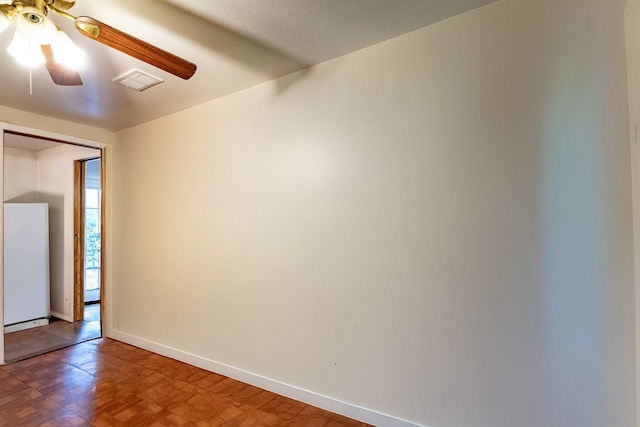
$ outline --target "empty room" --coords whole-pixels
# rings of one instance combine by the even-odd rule
[[[187,0],[91,1],[0,1],[0,126],[4,143],[19,135],[101,152],[100,339],[0,367],[0,415],[25,418],[25,425],[47,425],[45,409],[19,410],[9,391],[13,386],[46,400],[52,412],[50,424],[66,425],[368,425],[400,427],[629,427],[637,425],[637,297],[640,196],[640,0],[343,0]],[[48,366],[89,381],[81,398],[42,390]],[[201,397],[213,377],[256,387],[250,396]],[[65,308],[70,321],[78,294],[71,263],[53,303]],[[187,399],[183,405],[159,394],[172,376]],[[59,62],[58,48],[64,38],[81,66]],[[9,201],[10,175],[0,174],[5,202]],[[73,220],[61,232],[73,243]],[[121,386],[113,375],[128,373]],[[12,303],[2,300],[0,317]]]

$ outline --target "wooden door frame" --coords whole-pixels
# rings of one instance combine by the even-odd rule
[[[84,320],[84,221],[84,201],[85,197],[84,192],[85,186],[84,182],[85,178],[85,166],[83,160],[75,160],[74,163],[74,294],[73,317],[74,322]]]

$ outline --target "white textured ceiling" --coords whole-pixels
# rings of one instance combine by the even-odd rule
[[[32,95],[30,89],[29,70],[16,63],[5,51],[10,42],[13,30],[0,33],[0,105],[112,130],[121,130],[217,98],[423,27],[495,0],[179,0],[78,0],[70,12],[76,16],[88,15],[198,64],[198,70],[190,80],[185,81],[77,34],[72,21],[53,15],[55,21],[87,54],[86,66],[81,72],[85,85],[80,87],[62,87],[53,85],[44,66],[34,68],[31,73]],[[135,67],[166,80],[161,84],[141,93],[114,85],[111,80]]]

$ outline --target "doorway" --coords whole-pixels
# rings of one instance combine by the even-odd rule
[[[74,161],[74,233],[75,238],[74,257],[75,280],[74,293],[74,321],[84,321],[87,315],[93,318],[100,315],[102,264],[102,189],[101,158],[93,158]]]
[[[3,156],[4,173],[3,186],[4,202],[33,203],[43,203],[49,205],[50,287],[50,307],[47,325],[34,327],[3,334],[5,362],[15,361],[102,336],[101,295],[103,286],[102,261],[103,253],[102,230],[103,226],[102,169],[102,149],[60,140],[13,132],[3,132],[4,145]],[[77,257],[73,255],[76,239],[74,227],[75,217],[74,202],[77,197],[74,166],[78,160],[90,165],[86,176],[90,181],[82,186],[91,190],[87,197],[93,211],[82,214],[88,220],[89,240],[85,247],[89,247],[87,258],[91,260],[86,276],[89,287],[87,305],[83,300],[81,306],[83,313],[79,320],[75,318],[76,308],[74,266]],[[5,307],[12,302],[4,300]]]

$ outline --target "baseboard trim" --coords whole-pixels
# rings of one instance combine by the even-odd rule
[[[41,319],[36,319],[22,322],[6,326],[4,326],[4,333],[6,334],[20,331],[41,326],[49,325],[49,318],[39,318]]]
[[[389,427],[423,427],[419,424],[345,402],[253,373],[187,352],[132,335],[121,331],[111,329],[105,332],[104,336],[177,360],[208,370],[296,400],[373,425]]]

